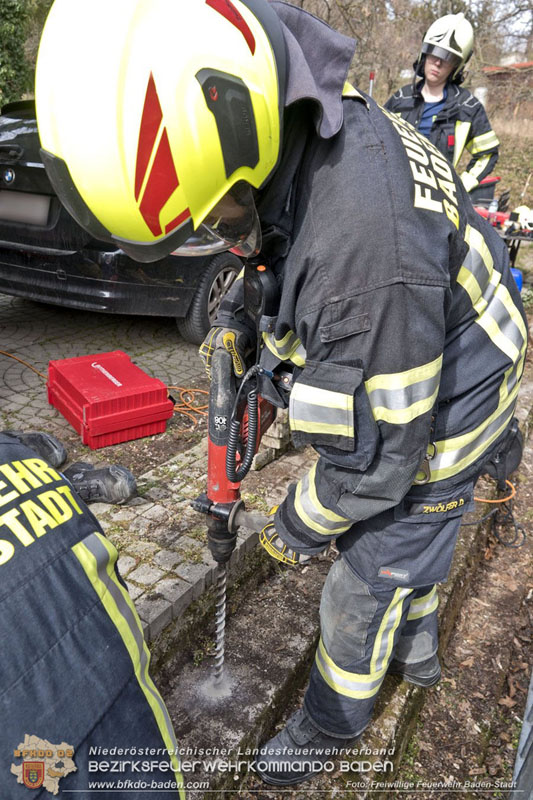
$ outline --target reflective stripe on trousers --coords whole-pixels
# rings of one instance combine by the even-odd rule
[[[325,733],[350,738],[358,735],[369,723],[375,702],[393,655],[406,663],[425,660],[437,651],[437,611],[438,600],[435,587],[424,587],[414,590],[403,586],[377,592],[352,572],[345,559],[341,558],[333,564],[324,586],[320,609],[321,635],[304,704],[311,718]]]
[[[168,773],[169,779],[173,777],[177,784],[174,796],[179,792],[180,800],[185,800],[185,793],[181,787],[183,783],[177,752],[177,745],[172,724],[164,702],[149,673],[150,656],[136,609],[127,590],[119,580],[115,571],[115,565],[118,555],[115,546],[98,531],[73,546],[72,550],[84,570],[109,617],[115,626],[130,657],[135,676],[146,705],[139,703],[139,711],[152,714],[161,737],[160,749],[166,753],[162,760],[171,762],[173,771]]]

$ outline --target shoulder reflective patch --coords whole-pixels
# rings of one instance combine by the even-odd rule
[[[469,250],[456,280],[467,293],[478,316],[476,323],[482,327],[492,341],[512,362],[517,363],[521,358],[527,339],[527,333],[524,321],[508,290],[501,282],[501,273],[495,269],[492,256],[482,234],[468,225],[465,230],[465,241],[469,246]]]
[[[177,754],[177,744],[168,712],[162,699],[149,674],[150,655],[144,639],[141,625],[137,612],[129,594],[119,581],[115,572],[115,565],[118,555],[117,551],[113,544],[100,533],[95,532],[77,544],[72,549],[111,620],[116,628],[132,661],[134,672],[140,687],[153,714],[173,766],[173,772],[178,785],[184,785]],[[180,787],[179,792],[181,800],[185,800],[185,792]]]

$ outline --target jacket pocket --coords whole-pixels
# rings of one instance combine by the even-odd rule
[[[377,447],[378,429],[373,417],[363,380],[363,369],[329,362],[308,362],[295,383],[291,392],[289,404],[289,420],[294,446],[313,445],[317,451],[338,465],[364,470],[372,461]]]
[[[353,335],[371,330],[370,318],[368,313],[360,313],[320,327],[319,332],[320,338],[323,343],[327,343],[345,338]]]

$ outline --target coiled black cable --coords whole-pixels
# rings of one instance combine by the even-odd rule
[[[240,482],[248,472],[251,466],[255,454],[258,425],[258,396],[257,391],[251,390],[247,396],[248,422],[248,433],[244,455],[242,461],[238,467],[236,467],[236,455],[239,442],[241,425],[240,420],[233,418],[230,424],[226,453],[226,474],[228,479],[232,482]]]

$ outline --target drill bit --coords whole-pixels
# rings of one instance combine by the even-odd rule
[[[218,563],[217,568],[216,593],[215,622],[215,668],[214,681],[215,685],[219,684],[222,679],[224,664],[225,648],[226,596],[227,574],[227,563]]]

